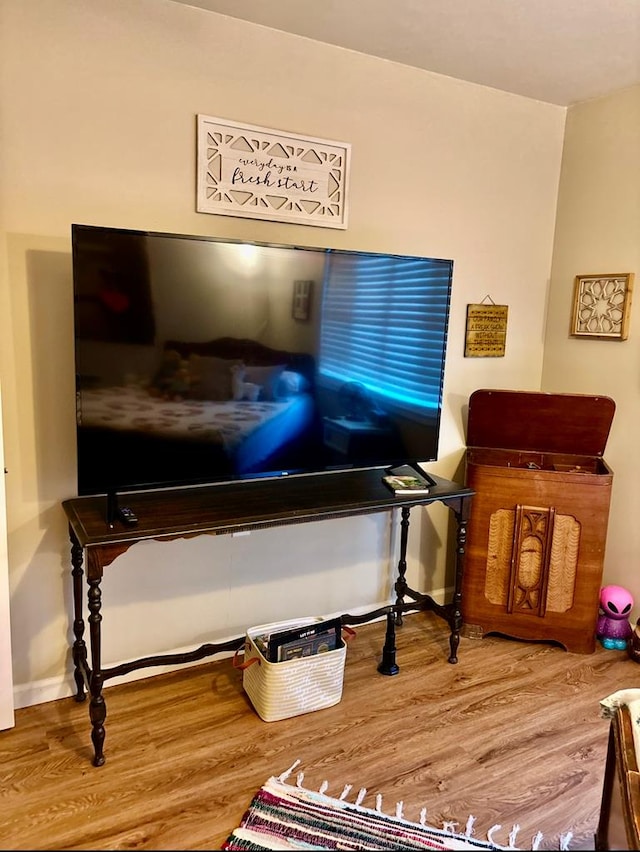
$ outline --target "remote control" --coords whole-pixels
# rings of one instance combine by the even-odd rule
[[[135,526],[138,522],[138,518],[130,508],[126,507],[121,507],[118,511],[118,516],[122,523],[128,526]]]

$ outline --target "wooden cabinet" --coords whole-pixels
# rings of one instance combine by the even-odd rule
[[[466,566],[463,587],[463,618],[467,637],[496,633],[527,640],[554,640],[573,653],[592,653],[595,648],[595,634],[607,531],[613,473],[602,457],[616,406],[609,397],[520,391],[478,390],[470,397],[466,462],[466,484],[475,491],[468,532]]]

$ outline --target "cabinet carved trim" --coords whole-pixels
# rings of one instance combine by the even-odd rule
[[[575,517],[556,513],[555,508],[518,505],[513,509],[498,509],[490,515],[485,582],[485,596],[490,603],[505,607],[508,613],[525,613],[543,618],[547,612],[567,612],[574,602],[581,526]]]
[[[517,506],[513,552],[514,558],[512,563],[507,611],[511,614],[515,611],[526,611],[544,618],[546,607],[546,594],[549,576],[549,567],[555,512],[553,508],[543,508],[523,506]]]

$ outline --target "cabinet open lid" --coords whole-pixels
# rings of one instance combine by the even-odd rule
[[[610,397],[491,389],[480,389],[471,394],[469,402],[467,445],[471,447],[485,447],[586,456],[603,456],[615,410],[615,403]]]

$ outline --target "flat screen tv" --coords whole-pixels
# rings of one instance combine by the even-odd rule
[[[77,404],[78,494],[90,495],[226,482],[247,478],[288,476],[431,461],[437,457],[453,261],[432,258],[257,243],[76,224],[72,226]]]

